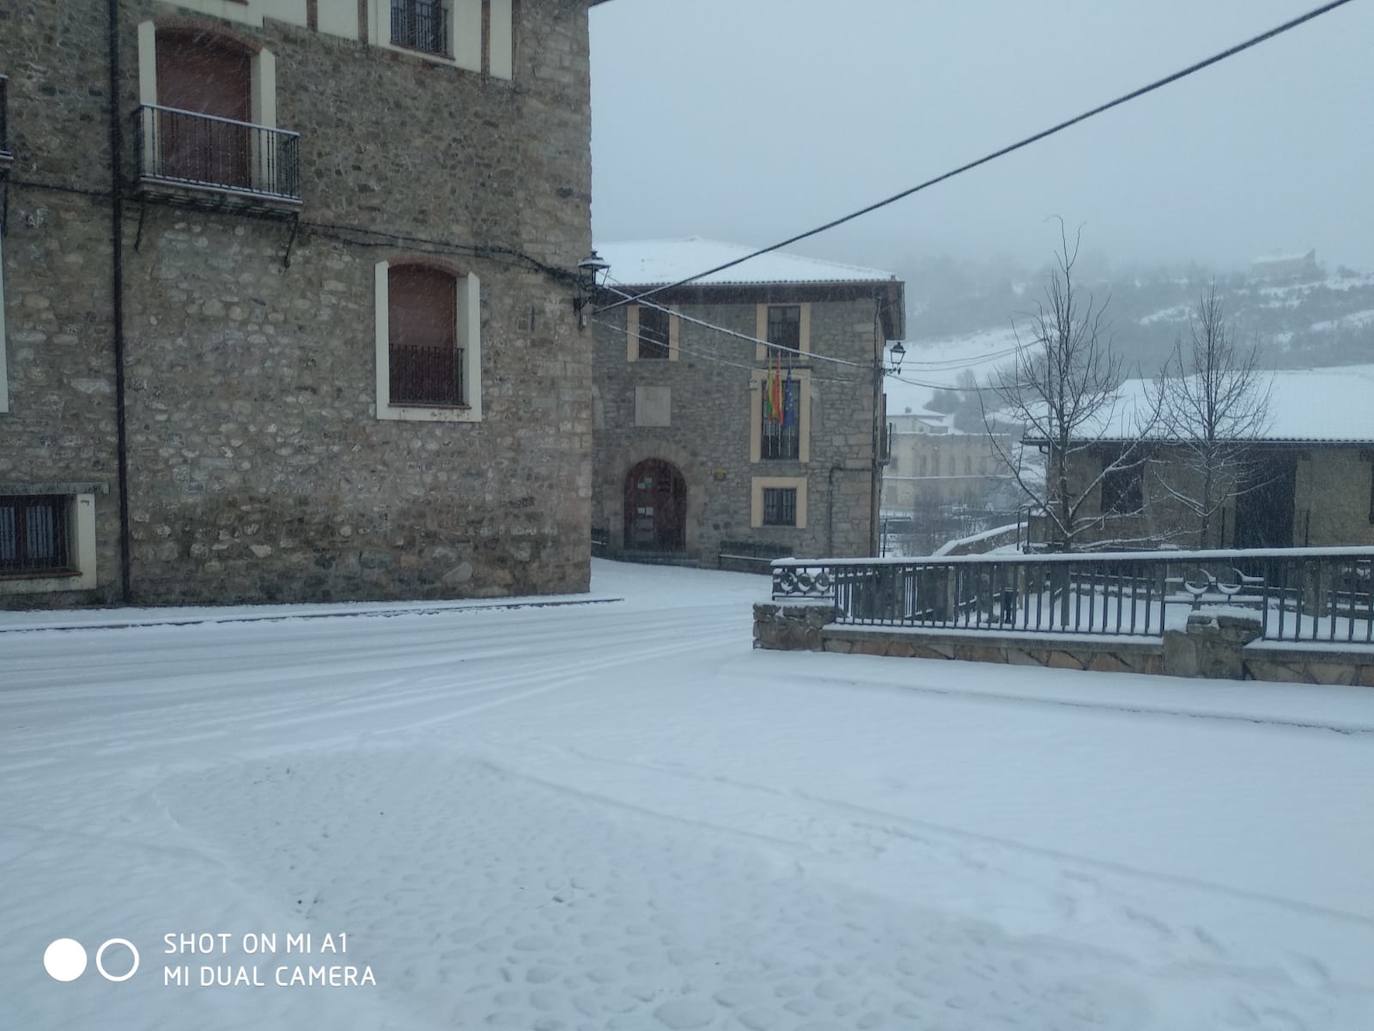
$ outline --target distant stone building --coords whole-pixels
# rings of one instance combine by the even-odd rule
[[[1301,254],[1267,255],[1252,260],[1250,268],[1250,279],[1273,283],[1295,281],[1308,281],[1320,277],[1321,271],[1316,259],[1316,251],[1313,249]]]
[[[588,4],[501,0],[121,0],[110,53],[106,4],[97,0],[28,0],[0,12],[0,67],[9,183],[0,283],[0,605],[153,604],[443,597],[585,590],[588,583],[591,485],[591,339],[573,319],[571,272],[590,248]],[[118,96],[106,90],[117,59]]]
[[[1013,455],[1013,440],[1011,434],[999,434],[995,442],[985,433],[967,433],[954,428],[952,416],[923,410],[887,415],[892,431],[889,462],[884,474],[883,513],[909,515],[926,503],[942,503],[972,499],[980,501],[1012,479],[1002,455]]]
[[[904,285],[887,273],[776,252],[679,288],[656,294],[646,303],[609,308],[596,325],[593,524],[609,553],[717,566],[770,555],[870,555],[876,547],[883,404],[877,370],[887,342],[903,334]],[[749,253],[747,248],[697,239],[604,244],[597,248],[610,265],[612,299],[669,284]]]
[[[1233,548],[1271,548],[1374,545],[1374,413],[1369,400],[1374,394],[1374,365],[1274,372],[1269,393],[1271,424],[1251,446],[1243,483],[1224,482],[1213,497],[1229,496],[1223,510],[1212,520],[1207,541],[1199,541],[1196,520],[1176,498],[1200,496],[1179,444],[1166,439],[1150,440],[1142,455],[1147,460],[1132,467],[1106,471],[1134,439],[1111,427],[1076,454],[1071,464],[1071,496],[1078,497],[1091,487],[1082,517],[1088,522],[1081,543],[1128,542],[1130,547],[1160,544]],[[1144,397],[1146,384],[1133,380],[1123,386],[1123,397]],[[1053,531],[1041,520],[1031,531],[1035,541],[1050,541]],[[1132,409],[1129,402],[1117,406],[1116,418],[1124,423]]]

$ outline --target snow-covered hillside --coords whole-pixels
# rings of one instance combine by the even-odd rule
[[[965,1029],[1361,1029],[1374,1026],[1374,822],[1374,696],[1362,689],[1186,682],[1133,676],[751,650],[748,608],[767,583],[754,576],[596,563],[593,590],[624,602],[561,608],[451,610],[96,630],[32,631],[33,620],[0,618],[0,1026],[31,1031],[382,1029]],[[128,982],[49,980],[39,957],[57,937],[134,942],[143,964]],[[242,934],[347,934],[346,956],[245,955]],[[275,967],[296,963],[368,965],[376,986],[277,988]],[[164,966],[259,967],[264,987],[164,987]],[[230,932],[228,954],[163,956],[166,933]]]

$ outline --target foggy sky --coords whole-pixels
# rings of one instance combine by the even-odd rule
[[[592,9],[594,227],[598,240],[698,234],[753,244],[770,243],[890,194],[1205,56],[1317,5],[1316,0],[613,0]],[[1193,260],[1234,268],[1260,254],[1317,249],[1321,261],[1374,269],[1374,1],[1360,0],[1164,90],[799,246],[808,253],[878,265],[904,254],[1043,262],[1057,240],[1049,215],[1085,224],[1085,245],[1124,263]]]

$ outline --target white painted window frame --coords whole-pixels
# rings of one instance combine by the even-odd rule
[[[482,0],[448,0],[449,28],[449,56],[428,53],[393,43],[391,36],[391,0],[373,0],[370,6],[369,40],[375,45],[433,63],[479,72],[483,70],[483,45]],[[494,78],[508,80],[513,77],[513,51],[514,33],[512,0],[490,0],[489,44],[490,48],[489,74]]]
[[[456,346],[464,351],[464,367],[465,404],[461,406],[399,406],[390,403],[389,334],[389,272],[392,262],[383,259],[374,265],[375,359],[376,417],[380,420],[430,422],[480,422],[482,418],[481,341],[480,312],[480,279],[473,273],[456,275],[455,334]]]
[[[24,594],[68,592],[91,590],[97,587],[96,518],[94,493],[71,494],[67,512],[68,526],[68,539],[71,543],[73,564],[78,571],[77,575],[57,576],[42,576],[30,578],[10,577],[0,578],[0,596]]]
[[[680,361],[680,348],[681,320],[676,313],[669,311],[669,326],[668,355],[666,359],[641,359],[639,355],[640,342],[640,317],[641,305],[628,305],[626,309],[626,362],[636,362],[643,361],[651,365],[664,361],[675,362]]]

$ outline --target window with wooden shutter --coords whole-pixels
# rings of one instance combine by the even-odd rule
[[[389,394],[392,405],[411,406],[459,406],[465,404],[464,353],[457,340],[456,277],[441,269],[418,265],[398,265],[390,268],[388,274],[388,308]]]
[[[251,187],[253,138],[250,123],[252,107],[251,54],[242,47],[208,34],[177,30],[164,30],[157,32],[156,53],[157,112],[154,133],[162,176],[197,183],[238,188]]]

